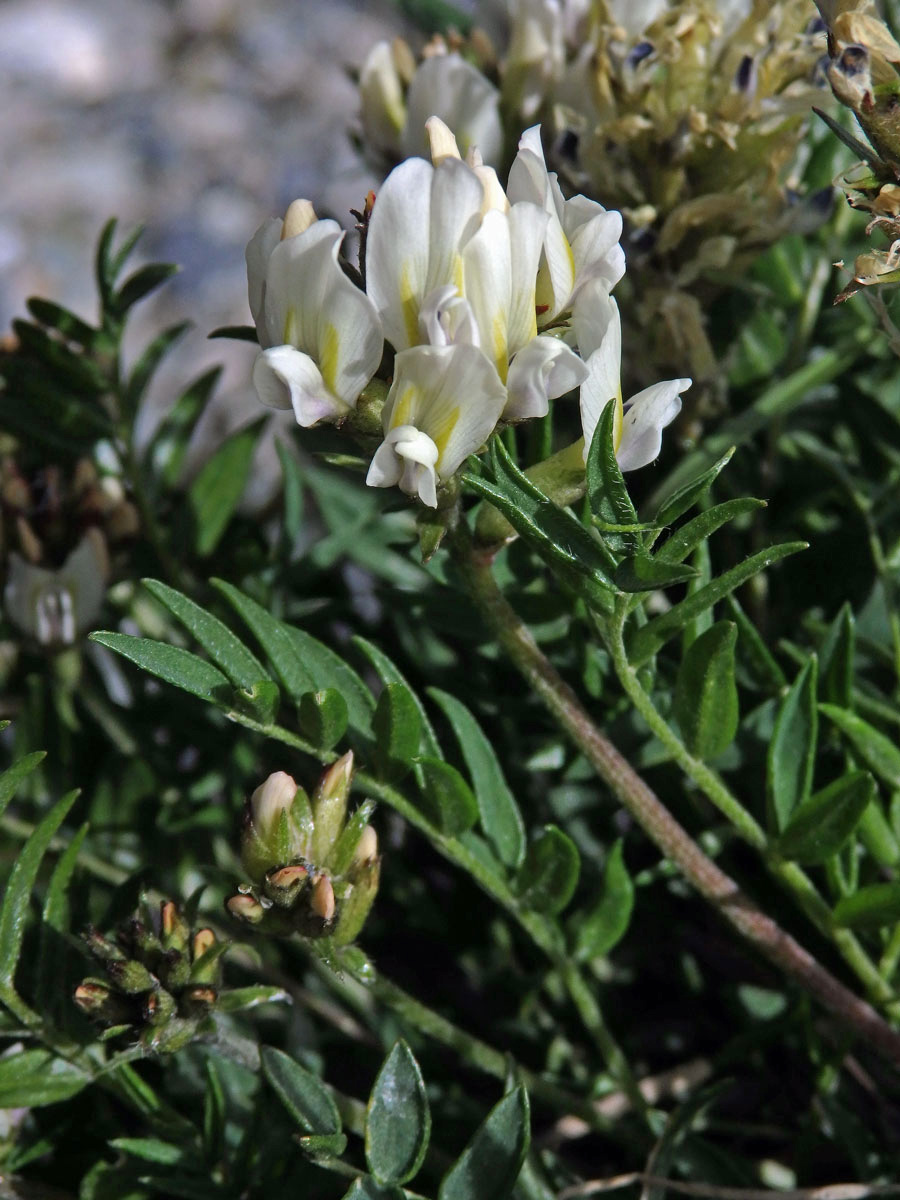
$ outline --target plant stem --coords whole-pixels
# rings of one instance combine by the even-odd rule
[[[705,899],[717,907],[727,921],[771,961],[817,999],[820,1004],[900,1067],[900,1034],[891,1029],[874,1008],[840,983],[740,890],[737,884],[706,855],[639,775],[593,723],[573,691],[541,651],[530,632],[499,591],[489,565],[473,555],[467,529],[461,524],[452,536],[451,547],[464,584],[494,636],[561,727],[665,856],[671,859]]]
[[[886,1003],[892,996],[892,990],[850,930],[833,928],[830,910],[805,872],[797,864],[771,858],[768,849],[768,840],[764,830],[707,764],[690,753],[659,712],[641,685],[634,669],[629,664],[619,628],[606,639],[617,675],[625,691],[650,729],[670,752],[674,760],[726,817],[746,841],[761,853],[767,867],[790,889],[807,915],[824,935],[830,937],[848,964],[864,984],[871,997],[879,1003]]]
[[[501,1081],[506,1080],[511,1067],[532,1096],[542,1100],[559,1112],[575,1114],[596,1130],[608,1132],[613,1123],[600,1115],[592,1104],[517,1064],[508,1055],[460,1028],[407,992],[380,972],[357,946],[340,956],[340,967],[378,1000],[396,1013],[407,1023],[429,1038],[453,1050],[470,1066]],[[327,963],[318,960],[329,975],[335,974]]]

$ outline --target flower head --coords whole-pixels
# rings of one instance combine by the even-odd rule
[[[276,408],[292,408],[301,427],[341,418],[350,411],[380,362],[383,342],[378,318],[368,297],[345,276],[338,259],[344,234],[335,220],[317,220],[308,201],[296,201],[291,207],[284,222],[268,221],[259,228],[247,248],[248,283],[251,309],[262,349],[254,364],[253,381],[262,402]]]

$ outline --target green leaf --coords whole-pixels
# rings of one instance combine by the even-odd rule
[[[777,545],[757,553],[690,595],[669,610],[633,632],[629,640],[629,658],[633,666],[641,666],[686,625],[755,575],[782,559],[807,547],[807,543],[796,542]]]
[[[653,522],[662,527],[671,524],[692,507],[707,493],[715,480],[730,460],[736,450],[733,445],[713,464],[695,478],[671,493],[669,497],[661,502]]]
[[[192,431],[200,415],[205,408],[223,370],[222,366],[215,366],[201,375],[189,385],[160,423],[145,452],[145,461],[152,463],[154,472],[166,487],[173,488],[180,477]]]
[[[654,555],[655,560],[668,563],[678,563],[683,561],[696,547],[724,525],[737,517],[754,512],[766,506],[764,501],[747,497],[728,501],[712,507],[701,513],[672,534]]]
[[[216,328],[207,335],[208,339],[217,339],[221,338],[245,341],[258,346],[258,335],[254,326],[244,325],[226,326]]]
[[[341,693],[347,705],[350,727],[367,738],[371,735],[371,721],[375,706],[375,699],[359,675],[339,655],[305,631],[293,626],[285,625],[288,636],[305,668],[313,678],[315,690],[319,691],[333,688]]]
[[[0,1109],[40,1107],[70,1099],[93,1081],[88,1072],[44,1049],[29,1049],[3,1057],[0,1061]]]
[[[640,551],[624,558],[614,572],[613,579],[616,587],[622,592],[635,593],[660,589],[697,578],[698,574],[696,568],[690,565],[670,564]]]
[[[298,704],[304,694],[318,689],[291,637],[287,626],[270,615],[268,611],[225,580],[213,578],[210,582],[229,602],[257,639],[268,657],[272,666],[292,700]]]
[[[475,825],[479,814],[477,802],[470,788],[459,772],[449,764],[438,759],[422,758],[417,773],[423,811],[430,821],[446,836],[456,836]]]
[[[842,708],[851,708],[854,676],[855,620],[849,602],[843,605],[828,630],[822,643],[821,650],[820,691],[825,701]]]
[[[286,444],[279,439],[274,443],[282,471],[282,488],[284,523],[284,539],[289,550],[299,535],[303,523],[304,507],[304,487],[301,466]]]
[[[13,865],[0,909],[0,991],[12,991],[28,912],[31,893],[43,858],[52,840],[80,793],[76,788],[60,799],[32,832]]]
[[[419,751],[429,757],[438,758],[442,756],[441,748],[423,703],[396,665],[375,645],[359,635],[353,637],[352,642],[361,651],[385,685],[392,683],[400,683],[407,687],[418,709],[421,727],[421,737]]]
[[[164,263],[152,263],[139,268],[126,280],[113,299],[112,307],[116,314],[121,316],[135,304],[155,290],[180,270],[178,264]]]
[[[529,846],[522,866],[517,874],[517,889],[520,901],[528,907],[555,915],[562,911],[570,901],[577,885],[580,869],[580,859],[576,845],[571,838],[555,825],[547,825]]]
[[[38,297],[31,297],[26,302],[28,310],[41,324],[59,331],[68,340],[73,341],[86,348],[90,348],[100,332],[67,309],[52,301]]]
[[[196,552],[202,557],[210,555],[219,543],[234,513],[246,487],[261,423],[258,419],[250,426],[229,438],[205,464],[191,485],[187,499],[195,522],[194,539]]]
[[[213,665],[184,649],[150,639],[108,631],[99,631],[90,635],[91,639],[125,657],[149,673],[200,698],[219,704],[228,703],[233,692],[225,676]]]
[[[767,805],[770,830],[777,833],[785,829],[794,811],[810,794],[816,755],[818,722],[816,706],[817,660],[813,654],[808,660],[782,701],[769,746],[767,760]]]
[[[225,1145],[227,1114],[227,1103],[222,1080],[213,1058],[207,1058],[204,1063],[204,1070],[206,1082],[204,1092],[203,1117],[203,1148],[207,1162],[214,1163],[221,1161]]]
[[[172,325],[158,334],[142,353],[130,373],[124,388],[123,401],[127,413],[134,414],[152,378],[164,357],[190,327],[190,321],[183,321]]]
[[[524,1088],[520,1086],[503,1098],[492,1110],[460,1157],[443,1179],[438,1194],[440,1200],[508,1200],[524,1162],[530,1142],[530,1118],[528,1097]]]
[[[301,697],[298,709],[298,724],[301,734],[319,749],[330,750],[345,734],[348,724],[348,706],[342,694],[334,688],[327,688],[321,691],[309,692]]]
[[[861,888],[855,893],[840,900],[833,910],[832,917],[835,924],[842,927],[861,928],[879,928],[891,925],[900,920],[900,882],[874,884]]]
[[[36,991],[38,998],[38,1007],[48,1015],[69,1004],[69,997],[60,995],[59,981],[63,976],[66,950],[64,941],[56,935],[68,933],[70,925],[70,910],[69,889],[83,843],[89,828],[88,823],[84,823],[59,858],[53,870],[44,899],[40,932]]]
[[[726,598],[726,606],[730,615],[738,627],[742,659],[747,662],[755,678],[767,688],[778,691],[787,688],[787,680],[781,668],[769,650],[764,640],[733,594]]]
[[[9,767],[0,777],[0,816],[3,813],[22,782],[39,764],[46,756],[46,751],[35,751],[25,756]]]
[[[596,905],[578,921],[575,943],[575,956],[582,961],[609,953],[625,934],[629,925],[634,904],[634,886],[624,861],[623,842],[620,838],[614,845],[607,858],[600,898]]]
[[[508,867],[516,868],[522,863],[525,852],[525,829],[519,809],[507,783],[496,752],[481,727],[466,706],[455,697],[437,688],[428,688],[428,694],[441,708],[451,725],[458,741],[473,783],[483,831],[499,859]]]
[[[182,593],[157,580],[143,579],[144,585],[181,623],[195,638],[214,662],[237,687],[252,689],[257,682],[269,678],[268,673],[259,661],[241,641],[219,620]]]
[[[703,759],[712,758],[721,753],[730,745],[736,733],[739,719],[738,693],[735,678],[735,648],[737,637],[736,623],[723,620],[713,625],[692,642],[685,653],[679,669],[674,699],[674,713],[686,744],[691,753]]]
[[[267,1080],[292,1117],[306,1132],[316,1134],[335,1134],[341,1132],[340,1117],[330,1091],[320,1079],[308,1071],[287,1054],[272,1047],[264,1046],[261,1051],[261,1060],[263,1072]]]
[[[422,736],[422,724],[418,705],[410,690],[404,683],[394,682],[385,685],[379,697],[372,720],[372,726],[375,742],[375,755],[379,773],[390,779],[400,779],[407,773],[419,752]]]
[[[430,1137],[431,1117],[424,1083],[419,1066],[407,1044],[400,1039],[394,1046],[380,1069],[368,1102],[365,1135],[366,1160],[370,1171],[380,1185],[387,1186],[404,1183],[417,1174],[424,1159]]]
[[[109,1140],[110,1146],[140,1160],[160,1165],[175,1166],[184,1160],[185,1153],[179,1146],[153,1138],[129,1137],[120,1137]]]
[[[617,401],[612,398],[606,405],[595,428],[586,463],[586,480],[588,500],[594,518],[611,525],[637,525],[638,519],[616,458],[614,443],[614,431]],[[636,535],[608,533],[603,538],[612,549],[618,550],[635,545]]]
[[[853,834],[865,810],[875,795],[875,785],[870,773],[857,771],[842,777],[812,796],[798,807],[777,842],[777,849],[779,853],[804,865],[820,865],[838,852]]]
[[[862,718],[847,710],[831,704],[821,704],[818,709],[834,723],[850,743],[857,755],[870,770],[885,782],[892,791],[900,790],[900,751],[891,740]]]
[[[354,1181],[341,1200],[403,1200],[406,1193],[399,1187],[381,1188],[371,1176],[361,1176]]]
[[[410,21],[424,32],[430,34],[445,34],[452,30],[459,31],[464,37],[472,29],[473,17],[468,11],[446,0],[398,0],[399,8]]]
[[[226,990],[220,993],[216,1005],[216,1011],[230,1013],[254,1008],[262,1004],[275,1003],[291,1004],[292,999],[289,993],[280,987],[265,985],[253,985],[244,987]]]
[[[545,562],[571,587],[582,592],[590,603],[608,611],[612,603],[612,588],[610,573],[616,565],[609,551],[569,512],[558,507],[526,476],[515,466],[499,439],[495,438],[492,444],[490,464],[495,476],[494,481],[467,473],[464,482],[494,505]]]
[[[323,1163],[340,1157],[346,1148],[348,1140],[344,1132],[335,1134],[317,1134],[297,1136],[296,1141],[305,1155],[313,1161]]]

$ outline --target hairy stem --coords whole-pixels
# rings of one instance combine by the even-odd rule
[[[574,693],[541,651],[531,634],[498,589],[489,564],[473,556],[467,530],[461,524],[451,540],[456,563],[468,591],[500,645],[565,732],[665,856],[672,860],[696,889],[757,949],[814,997],[824,1007],[900,1067],[900,1037],[870,1005],[850,991],[818,963],[816,959],[742,893],[738,885],[707,856],[609,740],[596,727]]]
[[[618,677],[625,691],[650,729],[670,752],[674,760],[728,819],[746,841],[761,853],[767,866],[791,891],[806,914],[823,934],[831,938],[846,961],[863,983],[871,997],[879,1003],[889,1002],[893,991],[850,930],[833,928],[829,908],[807,875],[797,864],[773,859],[768,852],[768,840],[764,830],[707,764],[692,755],[655,707],[628,661],[619,630],[607,642]]]

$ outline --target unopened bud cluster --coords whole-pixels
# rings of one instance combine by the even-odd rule
[[[865,157],[837,179],[851,206],[871,214],[866,232],[880,242],[855,259],[850,283],[835,300],[846,300],[862,287],[900,282],[900,102],[900,45],[868,0],[849,0],[836,6],[820,0],[818,5],[828,28],[828,58],[827,77],[836,98],[853,112],[870,145],[861,145],[855,136],[844,139]]]
[[[55,651],[70,645],[91,626],[99,614],[111,575],[110,550],[139,533],[138,513],[115,477],[101,477],[89,459],[79,459],[70,469],[48,464],[35,471],[25,471],[12,455],[0,461],[0,558],[4,566],[5,586],[3,596],[5,612],[20,631],[41,646]]]
[[[369,801],[348,818],[347,813],[354,758],[350,751],[326,770],[311,798],[284,772],[273,773],[253,793],[246,808],[241,846],[242,865],[252,881],[226,902],[232,917],[278,936],[296,933],[311,939],[331,937],[338,946],[351,942],[361,930],[377,893],[380,867],[377,836],[368,819],[373,806]]]
[[[194,933],[174,902],[164,901],[157,916],[146,905],[109,940],[91,926],[83,936],[91,955],[103,966],[104,977],[86,977],[75,990],[74,1001],[84,1013],[105,1025],[103,1040],[128,1035],[152,1052],[174,1053],[210,1027],[210,1015],[217,1002],[221,985],[221,957],[228,943],[217,940],[212,930],[205,927]]]

